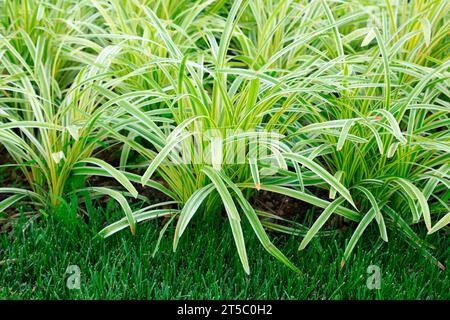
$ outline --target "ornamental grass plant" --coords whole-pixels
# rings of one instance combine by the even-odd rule
[[[246,230],[252,230],[265,250],[293,270],[300,271],[271,241],[271,233],[279,231],[298,236],[298,250],[307,250],[311,240],[330,231],[333,221],[345,221],[354,229],[345,246],[341,266],[352,259],[352,252],[369,228],[375,228],[383,242],[403,240],[432,263],[445,268],[434,256],[432,247],[415,230],[425,228],[429,234],[448,231],[450,186],[449,58],[450,4],[445,1],[422,0],[376,1],[309,1],[267,0],[247,1],[95,0],[68,1],[0,0],[0,142],[6,159],[1,166],[20,170],[25,182],[24,186],[3,185],[0,209],[7,219],[22,202],[30,207],[29,215],[40,215],[66,203],[75,196],[82,204],[84,192],[95,198],[107,196],[120,203],[124,217],[97,231],[105,238],[129,227],[133,235],[144,220],[159,219],[163,221],[155,252],[163,236],[173,237],[173,250],[177,249],[185,230],[210,215],[223,215],[223,222],[229,225],[243,269],[249,274],[251,265],[246,252]],[[288,212],[282,217],[254,205],[253,199],[263,192],[285,195],[318,210],[311,225],[302,224]],[[145,189],[164,194],[165,199],[156,203],[137,190]],[[108,182],[96,185],[92,175]]]

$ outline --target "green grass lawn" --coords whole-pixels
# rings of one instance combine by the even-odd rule
[[[22,219],[10,233],[0,233],[0,298],[5,299],[342,299],[448,299],[450,284],[449,272],[440,270],[392,234],[389,243],[385,244],[378,240],[376,228],[368,231],[355,251],[352,261],[340,271],[340,263],[349,230],[336,235],[314,239],[306,251],[297,252],[300,238],[271,235],[275,242],[303,272],[298,275],[267,254],[252,235],[250,227],[245,224],[244,231],[249,237],[246,243],[252,272],[248,277],[241,268],[228,223],[220,217],[207,219],[205,224],[194,223],[186,232],[176,253],[172,252],[172,229],[166,233],[154,258],[152,256],[161,228],[161,222],[154,221],[140,225],[134,238],[126,231],[105,240],[95,236],[102,224],[102,212],[93,210],[96,214],[91,212],[89,224],[77,223],[72,219],[60,220],[58,213],[51,218],[32,222],[28,219]],[[443,234],[428,236],[427,240],[437,248],[433,252],[444,265],[449,265],[450,238]],[[69,290],[65,284],[69,275],[64,273],[69,265],[78,265],[81,271],[81,290]],[[366,271],[369,265],[378,265],[381,271],[381,289],[369,290],[365,284],[370,274]]]

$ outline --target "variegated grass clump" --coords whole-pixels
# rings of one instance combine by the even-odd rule
[[[73,177],[95,175],[115,178],[125,189],[83,186],[81,182],[75,191],[86,190],[93,194],[108,194],[122,205],[125,217],[99,232],[106,237],[129,226],[134,234],[138,222],[163,216],[167,217],[159,241],[172,223],[175,227],[173,247],[174,251],[193,217],[200,214],[226,213],[245,272],[250,270],[241,223],[246,219],[268,252],[293,269],[298,270],[270,241],[266,230],[280,230],[302,236],[298,249],[304,249],[335,214],[355,223],[355,230],[345,249],[342,265],[348,260],[364,231],[374,224],[385,242],[391,234],[399,235],[430,260],[443,267],[431,254],[425,241],[417,236],[411,225],[421,223],[432,233],[447,227],[450,221],[449,206],[449,35],[448,3],[441,1],[364,1],[334,2],[322,0],[314,1],[113,1],[91,0],[78,2],[54,1],[44,4],[33,1],[0,1],[4,11],[0,47],[2,66],[0,100],[1,115],[0,140],[28,181],[29,189],[4,188],[3,193],[14,194],[0,204],[2,210],[29,195],[37,206],[48,202],[55,206],[68,195]],[[288,228],[280,217],[253,208],[250,200],[260,190],[287,195],[323,209],[311,227],[292,222]],[[166,194],[171,201],[136,209],[127,202],[127,196],[139,196],[132,182],[154,188]],[[114,167],[95,155],[112,145],[121,145],[120,166]],[[249,145],[251,138],[262,139],[267,132],[277,132],[258,146],[265,151],[265,157],[256,157]],[[199,141],[191,138],[194,132],[215,132],[216,138]],[[180,151],[198,157],[198,162],[179,162]],[[19,8],[28,7],[37,19],[28,21]],[[230,153],[243,155],[243,162],[226,161]],[[148,161],[142,164],[132,160],[138,155]],[[154,180],[158,175],[165,181],[166,187]],[[160,209],[169,204],[173,209]],[[48,11],[53,6],[61,10]]]

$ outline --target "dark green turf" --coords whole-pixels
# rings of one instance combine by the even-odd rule
[[[33,222],[20,222],[12,233],[0,235],[0,297],[6,299],[204,299],[449,299],[450,272],[440,270],[391,234],[389,244],[383,244],[377,240],[375,228],[364,235],[355,252],[353,261],[341,271],[339,264],[348,234],[316,239],[302,252],[297,252],[299,238],[270,236],[304,273],[297,275],[269,256],[252,235],[249,226],[244,226],[251,270],[251,276],[245,275],[238,259],[229,227],[222,218],[217,217],[200,224],[198,217],[195,225],[189,226],[176,253],[172,253],[171,228],[162,240],[160,249],[155,258],[151,257],[162,223],[156,221],[139,225],[137,234],[133,239],[128,230],[103,240],[94,236],[104,222],[100,218],[100,212],[90,208],[91,221],[87,224],[77,222],[76,218],[51,218]],[[444,264],[449,265],[449,237],[442,234],[427,238],[436,248],[433,252]],[[81,270],[81,290],[69,290],[66,286],[68,275],[64,274],[69,265],[78,265]],[[379,265],[381,272],[381,290],[369,290],[366,285],[368,265]],[[70,211],[61,212],[59,216],[71,216]]]

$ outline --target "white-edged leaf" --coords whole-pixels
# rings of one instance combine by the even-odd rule
[[[252,177],[255,184],[255,188],[258,190],[260,190],[261,186],[259,173],[258,166],[256,158],[251,157],[250,159],[249,157],[249,164],[251,172]]]
[[[350,193],[346,187],[342,185],[339,181],[323,168],[318,164],[311,160],[303,156],[296,154],[291,153],[287,153],[283,155],[289,159],[298,162],[308,168],[315,173],[320,177],[332,187],[336,189],[338,193],[342,195],[356,210],[357,208],[354,203]]]
[[[211,157],[211,163],[214,169],[216,170],[220,170],[222,166],[223,154],[223,139],[220,137],[214,137],[210,139]]]
[[[151,22],[159,34],[171,55],[176,58],[180,58],[182,57],[182,53],[181,52],[175,44],[167,32],[167,30],[163,25],[160,19],[153,11],[150,7],[146,5],[140,4],[140,6],[144,11],[150,19]]]
[[[376,216],[376,212],[374,208],[371,208],[363,218],[359,224],[358,225],[345,249],[343,260],[341,262],[341,267],[343,267],[345,263],[349,258],[359,239],[360,238],[367,227],[375,217]]]
[[[384,145],[380,136],[376,129],[369,121],[363,123],[366,125],[366,126],[372,133],[375,138],[377,145],[379,151],[382,156],[384,153]]]
[[[93,164],[105,170],[111,177],[115,179],[125,188],[136,198],[138,196],[138,192],[127,177],[120,171],[116,169],[106,162],[102,160],[95,158],[86,158],[82,160],[79,162],[84,162]]]
[[[336,189],[332,187],[329,192],[329,198],[331,199],[335,199],[337,190]],[[334,176],[339,181],[341,181],[341,179],[344,173],[344,172],[340,170],[336,172]]]
[[[413,184],[409,181],[405,179],[401,178],[397,178],[399,179],[394,180],[394,182],[401,186],[411,200],[413,200],[417,199],[422,212],[425,224],[429,232],[431,229],[431,218],[429,209],[427,201],[423,193]]]
[[[366,188],[361,186],[357,186],[356,188],[363,192],[368,199],[370,203],[372,208],[375,210],[376,216],[376,220],[378,224],[381,237],[384,241],[388,242],[387,232],[386,227],[383,216],[382,216],[380,208],[377,201],[372,193]]]
[[[2,212],[18,201],[25,197],[27,195],[21,194],[15,194],[5,199],[0,202],[0,212]]]
[[[431,37],[431,25],[428,19],[426,18],[421,18],[420,20],[422,31],[424,37],[425,43],[427,47],[430,45]]]
[[[137,222],[140,222],[157,218],[162,217],[169,215],[176,214],[177,212],[176,210],[168,209],[159,209],[155,210],[152,210],[133,215]],[[99,233],[100,236],[104,238],[108,237],[128,227],[129,226],[129,222],[127,217],[125,217],[115,222],[102,229]]]
[[[366,35],[361,44],[361,47],[367,46],[375,37],[376,36],[373,28],[372,30],[372,27]]]
[[[249,221],[252,228],[260,242],[267,251],[277,259],[296,272],[300,272],[296,266],[277,248],[273,245],[264,229],[264,228],[255,211],[247,200],[246,200],[241,191],[230,179],[230,178],[221,172],[219,174],[223,180],[234,192],[237,196],[237,199],[244,213]]]
[[[245,272],[248,274],[250,273],[248,261],[243,234],[240,222],[240,218],[237,209],[233,200],[225,184],[217,171],[210,167],[206,166],[202,170],[210,179],[213,183],[221,198],[224,205],[229,218],[229,222],[231,227],[233,236],[239,256]]]
[[[387,158],[392,158],[394,155],[398,147],[399,143],[400,142],[394,141],[389,147],[387,153]]]
[[[337,151],[340,151],[342,148],[347,139],[349,132],[355,121],[353,120],[348,120],[343,127],[340,134],[336,147]]]
[[[0,187],[0,194],[10,194],[10,193],[14,194],[18,194],[22,195],[27,196],[35,200],[39,203],[40,203],[44,204],[46,199],[42,196],[32,191],[20,188],[6,187]]]
[[[450,224],[450,212],[448,213],[434,225],[428,233],[431,234],[441,229],[447,225]]]
[[[152,258],[154,258],[159,248],[159,246],[161,242],[162,238],[166,231],[168,227],[174,220],[176,216],[174,215],[166,222],[161,230],[155,246],[154,250],[152,254]]]
[[[117,191],[104,187],[91,187],[89,188],[77,190],[79,192],[83,191],[87,191],[109,196],[117,201],[123,209],[126,216],[127,222],[130,228],[132,234],[134,237],[136,230],[136,219],[133,214],[131,208],[128,203],[126,199],[122,194]]]
[[[300,189],[303,193],[305,190],[303,177],[300,165],[296,162],[295,161],[293,162],[295,171],[297,175],[298,180],[300,188]]]
[[[318,207],[325,208],[331,203],[327,201],[310,194],[289,188],[276,185],[270,185],[261,185],[261,190],[278,193],[279,194],[288,196],[311,204]],[[360,221],[361,217],[360,213],[344,207],[340,206],[334,211],[338,214],[344,217],[353,221]],[[241,188],[254,188],[254,184],[250,183],[240,183],[236,185]]]
[[[105,169],[97,167],[90,167],[84,166],[82,167],[74,167],[72,170],[72,174],[75,175],[88,176],[93,175],[106,177],[110,177],[109,173]],[[175,193],[169,189],[164,186],[160,183],[153,180],[148,180],[145,185],[146,186],[157,190],[166,195],[170,198],[175,199],[176,197]],[[125,171],[120,171],[132,182],[137,183],[141,183],[141,176]]]
[[[398,123],[394,116],[388,111],[383,109],[379,109],[372,111],[375,113],[379,113],[385,116],[390,125],[390,127],[394,135],[400,142],[400,143],[405,144],[407,141],[405,137],[403,135],[400,128]]]
[[[70,125],[66,127],[66,128],[69,133],[73,138],[76,141],[78,141],[79,137],[79,126],[74,125]]]
[[[175,232],[173,245],[173,249],[175,252],[178,244],[178,241],[181,237],[190,221],[200,206],[210,193],[215,189],[213,184],[208,184],[208,185],[199,189],[192,194],[186,202],[181,211],[177,224]]]
[[[150,178],[154,172],[175,147],[175,146],[183,141],[183,140],[192,135],[192,133],[181,133],[179,139],[174,139],[167,143],[162,150],[158,152],[158,153],[149,166],[142,177],[141,181],[142,185],[145,185],[146,183]]]
[[[345,199],[343,197],[339,197],[339,198],[330,203],[320,215],[308,231],[304,238],[303,238],[298,250],[303,250],[313,238],[337,208]]]
[[[324,122],[317,123],[313,123],[306,126],[304,126],[297,130],[296,134],[300,133],[304,133],[314,131],[320,131],[326,129],[335,129],[344,127],[345,125],[350,119],[341,119],[343,120],[332,120]],[[353,118],[355,119],[351,119],[352,120],[358,120],[361,118]]]
[[[231,196],[224,183],[220,177],[217,171],[211,167],[205,166],[202,170],[210,179],[214,185],[222,199],[226,210],[229,214],[230,218],[234,220],[240,221],[240,217],[233,200]]]

